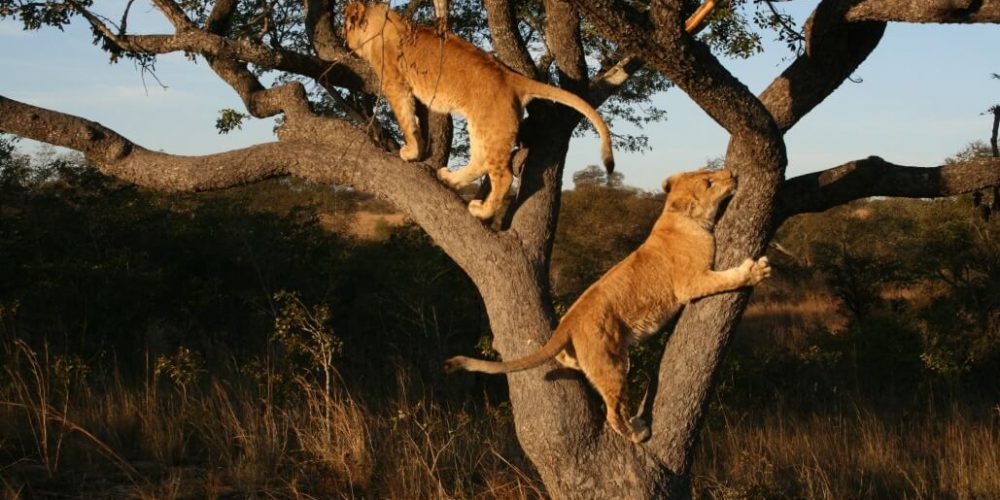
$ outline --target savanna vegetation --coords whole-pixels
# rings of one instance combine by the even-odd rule
[[[486,312],[467,276],[412,223],[399,220],[388,207],[356,192],[285,179],[215,193],[163,195],[107,178],[77,157],[46,153],[28,159],[5,138],[0,154],[0,439],[0,493],[7,498],[69,497],[74,498],[545,498],[543,483],[517,444],[504,382],[492,376],[443,377],[439,362],[455,353],[493,354]],[[758,288],[726,357],[693,466],[692,491],[699,498],[984,498],[1000,496],[1000,278],[1000,218],[987,216],[1000,203],[995,192],[941,200],[873,199],[790,219],[780,228],[769,251],[777,276]],[[564,192],[550,278],[560,312],[589,284],[642,241],[662,204],[662,194],[642,192],[589,168],[575,175],[575,188]],[[637,348],[633,384],[639,393],[654,376],[664,337]]]
[[[602,239],[585,242],[596,227],[577,225],[601,202],[636,211],[656,200],[611,182],[563,193],[565,158],[581,116],[545,102],[529,103],[511,157],[519,184],[503,214],[486,225],[468,213],[468,198],[442,184],[433,172],[462,159],[462,123],[419,106],[427,140],[419,162],[404,161],[378,73],[344,46],[344,0],[121,0],[0,0],[0,17],[26,31],[83,26],[90,32],[65,38],[67,44],[94,42],[96,49],[155,78],[157,57],[173,53],[212,71],[241,100],[240,109],[221,109],[216,127],[226,133],[253,119],[275,123],[275,141],[191,157],[137,143],[133,130],[115,130],[86,118],[0,95],[0,131],[77,151],[109,181],[74,159],[27,169],[15,158],[2,206],[12,234],[3,234],[7,397],[4,484],[12,495],[136,495],[369,497],[550,495],[562,498],[689,498],[692,491],[717,496],[994,496],[995,412],[989,385],[995,327],[991,230],[947,202],[852,205],[873,197],[926,199],[968,196],[969,211],[994,210],[1000,157],[964,157],[943,165],[905,166],[871,155],[805,175],[789,176],[785,135],[854,75],[895,23],[1000,24],[1000,0],[818,0],[807,19],[792,19],[777,2],[717,2],[699,27],[692,0],[473,0],[394,2],[394,8],[415,22],[438,20],[521,75],[572,92],[611,119],[640,126],[665,118],[652,98],[672,86],[683,93],[729,135],[723,162],[740,181],[715,230],[717,269],[772,251],[783,252],[784,279],[762,289],[752,309],[749,288],[707,297],[685,306],[669,336],[637,353],[635,382],[649,381],[649,441],[637,446],[606,430],[601,405],[583,381],[530,369],[496,381],[469,376],[443,381],[437,367],[443,355],[474,350],[516,359],[544,343],[573,294],[639,238],[650,216],[610,221]],[[756,95],[721,62],[760,53],[764,36],[787,43],[787,65]],[[353,209],[369,204],[355,190],[388,202],[410,223],[391,227],[400,216]],[[618,137],[615,148],[643,151],[647,137]],[[913,250],[919,225],[936,237]],[[142,120],[155,135],[165,126],[157,115]],[[756,317],[769,334],[748,334]],[[344,227],[368,227],[364,240]],[[305,209],[284,196],[314,200]],[[793,218],[848,205],[825,216]],[[32,65],[58,67],[42,55]],[[918,261],[899,259],[894,244]],[[326,203],[342,209],[315,214]],[[117,477],[84,467],[108,467]]]

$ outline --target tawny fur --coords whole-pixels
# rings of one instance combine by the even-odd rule
[[[578,111],[594,124],[601,137],[603,162],[610,173],[614,163],[608,127],[595,109],[576,95],[525,77],[511,70],[474,45],[450,33],[442,35],[431,28],[414,25],[383,5],[353,2],[346,5],[344,33],[349,48],[370,64],[381,80],[382,92],[388,101],[404,134],[405,144],[400,151],[401,158],[408,161],[418,160],[424,149],[415,112],[415,98],[438,113],[457,113],[466,117],[470,139],[470,162],[454,173],[445,168],[438,169],[438,177],[453,188],[464,187],[488,173],[492,190],[484,201],[475,200],[469,204],[470,213],[482,219],[490,219],[496,212],[511,184],[513,176],[510,159],[525,105],[533,99],[542,98],[564,104]]]
[[[716,248],[712,231],[720,203],[731,195],[735,187],[734,179],[728,170],[676,174],[663,183],[667,195],[664,209],[646,241],[637,249],[586,290],[564,316],[553,335],[544,346],[529,356],[509,362],[491,362],[460,356],[449,359],[444,366],[446,371],[466,370],[488,373],[505,373],[537,367],[553,357],[566,367],[582,371],[603,398],[607,408],[607,421],[614,430],[635,442],[645,441],[651,432],[639,417],[628,418],[626,395],[626,379],[629,366],[628,347],[633,342],[655,333],[687,303],[704,296],[755,285],[770,275],[771,270],[766,258],[747,259],[739,266],[720,272],[712,270]]]

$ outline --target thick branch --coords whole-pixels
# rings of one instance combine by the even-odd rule
[[[589,93],[589,99],[592,104],[598,105],[606,100],[612,95],[636,72],[643,67],[644,62],[640,57],[630,55],[623,58],[616,64],[599,75],[591,81]]]
[[[484,6],[487,12],[487,18],[493,47],[499,59],[519,73],[534,79],[539,79],[538,71],[520,35],[517,25],[517,20],[514,15],[513,6],[510,0],[484,0]]]
[[[39,108],[0,96],[0,129],[13,134],[80,151],[86,158],[106,173],[140,185],[168,191],[195,191],[225,188],[281,174],[289,167],[275,160],[272,146],[266,145],[202,157],[183,157],[154,152],[136,145],[116,132],[92,121]]]
[[[627,52],[636,54],[676,84],[718,123],[733,135],[760,137],[759,147],[775,148],[780,146],[766,137],[777,137],[772,133],[776,128],[771,116],[754,95],[722,66],[706,45],[696,40],[686,31],[681,2],[660,1],[654,2],[648,17],[620,0],[569,0],[598,27],[602,35],[620,44]]]
[[[260,118],[276,115],[289,105],[294,104],[304,107],[306,99],[304,94],[281,96],[280,100],[289,102],[274,102],[280,99],[266,99],[270,96],[279,96],[278,92],[265,90],[258,78],[248,69],[245,63],[224,55],[220,57],[212,56],[205,56],[212,69],[238,93],[251,115]],[[223,0],[216,4],[208,20],[208,31],[214,34],[224,34],[223,30],[227,29],[236,8],[236,3],[229,0]]]
[[[206,22],[206,30],[211,33],[223,35],[228,31],[231,25],[232,17],[237,8],[238,0],[217,0]]]
[[[464,202],[454,193],[442,185],[426,165],[407,163],[378,149],[361,131],[340,120],[312,117],[299,111],[290,114],[281,133],[282,141],[211,155],[187,157],[154,152],[133,143],[116,132],[89,120],[32,106],[0,96],[0,130],[51,144],[67,147],[81,152],[104,172],[127,181],[156,189],[172,191],[194,191],[218,189],[244,184],[275,176],[294,175],[320,183],[348,185],[383,198],[395,205],[419,225],[474,278],[494,274],[499,263],[510,262],[514,245],[510,239],[491,231],[468,213]]]
[[[177,3],[169,0],[152,0],[152,2],[165,16],[171,24],[175,27],[177,31],[183,31],[196,28],[195,24],[190,20]]]
[[[1000,23],[1000,0],[843,0],[848,6],[846,17],[848,21],[892,21],[916,23]]]
[[[800,56],[761,94],[760,99],[774,118],[780,130],[784,133],[840,86],[877,46],[885,29],[885,22],[848,22],[844,21],[843,5],[837,0],[825,0],[819,4],[807,22],[805,31],[806,51]]]
[[[872,156],[865,159],[857,160],[823,171],[793,178],[784,182],[778,193],[778,217],[783,220],[796,214],[821,211],[859,199],[875,196],[917,198],[932,198],[952,196],[1000,185],[1000,158],[988,158],[934,167],[916,167],[896,165],[876,156]]]
[[[546,44],[556,63],[560,73],[560,85],[564,88],[579,93],[586,89],[587,70],[585,61],[580,33],[580,18],[573,6],[561,0],[544,0],[546,14],[545,23],[545,32]]]
[[[334,4],[331,0],[306,0],[304,4],[305,12],[305,23],[306,33],[319,56],[326,60],[338,60],[349,56],[348,55],[335,31],[333,22],[334,18],[333,12]]]
[[[377,85],[370,68],[359,59],[348,55],[343,51],[333,53],[334,57],[325,60],[291,51],[270,48],[242,39],[233,40],[221,35],[190,27],[173,34],[129,35],[117,34],[87,10],[78,8],[79,12],[108,39],[123,50],[151,54],[162,54],[181,51],[199,54],[208,58],[229,58],[253,64],[257,66],[303,75],[327,84],[372,92],[377,91]],[[211,30],[224,31],[228,21],[222,10],[213,10],[208,23]]]
[[[324,65],[324,73],[348,71],[360,81],[352,86],[336,83],[337,86],[361,90],[371,93],[379,92],[379,84],[375,75],[371,68],[359,58],[350,53],[343,45],[341,37],[337,34],[334,24],[334,2],[327,0],[306,0],[305,5],[305,19],[306,31],[319,58],[328,63]],[[342,80],[343,76],[338,76],[335,80]]]

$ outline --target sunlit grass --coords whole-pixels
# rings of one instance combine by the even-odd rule
[[[705,431],[695,470],[695,484],[699,496],[710,498],[802,498],[831,499],[854,498],[997,498],[1000,487],[1000,414],[970,415],[956,408],[944,415],[926,414],[891,418],[862,410],[847,414],[803,416],[787,416],[775,411],[753,416],[726,414],[722,424],[710,425]]]
[[[494,406],[472,413],[435,404],[429,395],[411,396],[404,388],[395,400],[374,411],[350,397],[342,387],[332,387],[310,373],[294,373],[295,396],[278,403],[248,380],[220,380],[208,375],[181,390],[170,381],[150,376],[145,386],[131,387],[114,374],[66,384],[25,344],[19,343],[7,358],[23,360],[5,366],[5,384],[0,392],[0,442],[1,498],[31,497],[68,491],[81,497],[120,496],[139,498],[213,498],[226,495],[295,498],[533,498],[544,497],[539,480],[517,451],[508,409]],[[395,383],[406,388],[404,375]]]

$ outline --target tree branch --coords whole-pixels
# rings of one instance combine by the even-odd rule
[[[294,73],[312,78],[320,82],[346,88],[375,92],[379,88],[370,68],[359,59],[351,56],[344,51],[331,53],[335,56],[327,60],[287,50],[277,50],[242,39],[234,40],[222,36],[228,23],[223,16],[224,11],[214,9],[209,19],[209,29],[219,29],[217,34],[190,27],[171,35],[163,34],[135,35],[117,34],[91,12],[73,4],[77,11],[106,38],[123,50],[148,54],[162,54],[181,51],[199,54],[207,58],[229,58],[250,63],[260,67]]]
[[[560,0],[544,0],[544,5],[546,16],[544,24],[546,44],[556,63],[560,74],[560,86],[579,95],[586,90],[587,70],[580,33],[580,18],[573,6]]]
[[[644,66],[644,62],[641,58],[631,55],[623,58],[616,64],[593,79],[592,79],[589,92],[589,100],[592,104],[597,105],[601,104],[617,91],[632,75]]]
[[[645,62],[635,54],[630,54],[620,59],[618,63],[607,69],[598,76],[592,80],[589,94],[591,102],[598,105],[608,98],[636,72],[644,66]],[[714,8],[716,4],[715,0],[706,0],[703,4],[685,23],[685,29],[688,33],[697,34],[705,25],[704,21]]]
[[[334,27],[334,3],[330,0],[305,0],[305,20],[306,32],[319,58],[334,65],[327,64],[324,71],[328,72],[345,68],[355,75],[363,84],[351,87],[340,84],[336,86],[358,89],[371,93],[379,92],[379,85],[376,75],[367,64],[344,48],[341,37],[337,33]]]
[[[152,0],[152,2],[164,15],[167,19],[175,28],[179,32],[193,29],[197,29],[196,25],[191,21],[177,3],[169,0]]]
[[[772,118],[756,97],[723,66],[711,53],[709,48],[686,32],[682,11],[683,2],[662,0],[653,3],[648,16],[639,12],[621,0],[569,0],[590,19],[605,37],[618,43],[627,53],[636,54],[672,81],[685,92],[711,117],[732,135],[760,137],[759,147],[781,147],[770,139],[763,139],[776,128]]]
[[[774,118],[780,130],[785,132],[795,125],[798,121],[837,89],[877,46],[887,25],[882,22],[845,22],[843,4],[837,0],[824,0],[817,7],[806,23],[805,32],[806,51],[801,55],[760,95],[760,99]]]
[[[231,26],[232,17],[237,8],[238,0],[217,0],[206,21],[206,29],[208,32],[224,36]]]
[[[917,167],[896,165],[876,156],[872,156],[865,159],[856,160],[830,169],[793,178],[785,181],[779,189],[777,202],[779,223],[791,216],[802,213],[821,211],[859,199],[875,196],[917,198],[934,198],[951,196],[973,192],[981,189],[1000,185],[1000,158],[985,158],[935,167]]]
[[[464,201],[436,179],[433,169],[424,164],[408,163],[377,148],[362,131],[340,120],[315,117],[298,110],[290,113],[279,135],[282,140],[238,150],[201,156],[178,156],[148,150],[98,123],[74,116],[40,108],[0,96],[0,130],[51,144],[67,147],[81,152],[104,173],[143,186],[166,191],[198,191],[222,189],[276,176],[295,175],[318,183],[348,185],[389,201],[419,225],[482,287],[482,276],[495,277],[498,265],[512,262],[514,239],[492,231],[468,213]]]
[[[487,19],[493,47],[499,59],[517,72],[534,79],[540,79],[537,69],[520,35],[517,25],[517,20],[514,15],[512,3],[508,0],[484,0],[483,4],[487,12]]]
[[[1000,23],[1000,0],[923,0],[919,1],[903,0],[841,0],[847,5],[846,16],[847,21],[891,21],[917,23]]]

